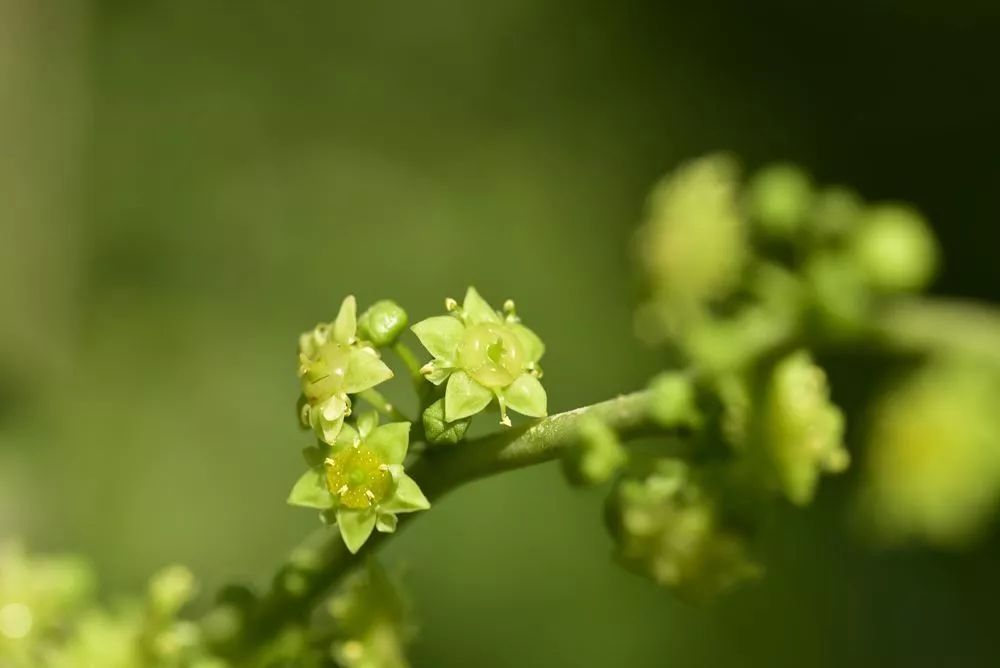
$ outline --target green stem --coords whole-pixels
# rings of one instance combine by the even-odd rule
[[[986,362],[1000,365],[1000,312],[995,307],[966,300],[950,299],[925,299],[902,301],[886,309],[874,324],[876,333],[882,337],[885,343],[904,350],[919,352],[946,352],[966,354]]]
[[[449,492],[476,479],[557,459],[578,441],[580,421],[586,416],[596,416],[626,439],[647,435],[671,433],[651,422],[648,410],[649,394],[641,391],[539,420],[527,426],[511,429],[486,437],[465,442],[453,448],[431,450],[408,471],[431,501],[436,502]],[[325,529],[319,531],[293,552],[293,557],[282,567],[270,590],[260,601],[239,642],[240,657],[250,656],[290,623],[307,619],[313,608],[339,581],[396,534],[375,533],[356,555],[349,554],[336,531]],[[399,530],[407,526],[424,513],[400,516]]]
[[[374,408],[380,413],[396,421],[414,422],[400,411],[379,392],[374,389],[369,389],[357,394],[360,398]]]
[[[424,378],[420,371],[421,365],[418,359],[410,347],[401,340],[397,340],[392,349],[406,367],[413,382],[418,388],[422,386],[424,382]]]

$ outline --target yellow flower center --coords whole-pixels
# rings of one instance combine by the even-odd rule
[[[461,367],[475,380],[482,385],[489,388],[498,388],[508,386],[523,373],[527,361],[524,349],[520,341],[514,333],[504,326],[491,323],[481,323],[467,328],[458,350],[458,360]]]
[[[391,474],[383,459],[374,451],[363,445],[355,447],[345,447],[326,460],[326,480],[329,491],[338,499],[341,506],[353,509],[367,508],[374,505],[385,498],[391,490],[393,482]]]

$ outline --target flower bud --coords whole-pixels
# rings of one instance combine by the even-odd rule
[[[835,473],[845,470],[849,463],[849,455],[843,445],[844,418],[840,410],[830,402],[826,375],[811,359],[806,351],[799,351],[786,357],[775,365],[765,388],[761,407],[757,410],[759,423],[757,435],[781,490],[788,499],[799,506],[812,501],[819,476],[823,472]]]
[[[864,215],[860,226],[855,235],[853,247],[855,258],[872,287],[888,292],[920,290],[930,281],[936,268],[938,251],[935,239],[927,223],[921,215],[909,207],[900,205],[882,205],[873,208]]]
[[[391,346],[408,325],[408,317],[404,309],[392,300],[383,300],[375,303],[361,315],[358,321],[358,335],[378,347]]]
[[[471,418],[468,417],[449,422],[445,418],[445,400],[441,399],[431,404],[423,413],[422,422],[428,442],[434,445],[453,445],[462,440],[471,423]]]
[[[792,165],[778,164],[766,167],[758,172],[750,182],[747,203],[751,215],[765,233],[776,238],[789,238],[799,231],[806,218],[807,213],[814,199],[813,187],[808,176],[800,169]]]
[[[915,538],[941,547],[962,547],[977,538],[989,526],[1000,500],[1000,379],[995,371],[966,361],[940,360],[929,364],[884,396],[875,409],[868,436],[861,504],[864,518],[879,538],[892,543]]]
[[[627,454],[616,433],[606,424],[598,418],[590,416],[583,419],[579,428],[579,441],[566,454],[562,460],[564,472],[571,484],[580,485],[593,485],[608,481],[628,460]]]
[[[625,567],[671,589],[687,600],[704,600],[722,592],[743,581],[757,577],[761,569],[750,559],[742,536],[723,525],[714,499],[694,478],[688,466],[679,460],[660,460],[648,477],[624,479],[608,501],[608,523],[617,543],[617,557]]]

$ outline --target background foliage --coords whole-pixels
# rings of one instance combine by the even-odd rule
[[[996,300],[996,122],[1000,105],[994,84],[1000,10],[986,1],[801,3],[708,1],[685,7],[653,2],[383,3],[120,1],[11,2],[0,7],[0,202],[0,535],[24,534],[34,550],[80,551],[94,557],[109,593],[139,588],[153,569],[178,560],[191,566],[210,588],[234,577],[260,582],[315,520],[281,503],[300,463],[287,454],[302,443],[294,424],[294,338],[353,291],[363,304],[392,295],[417,318],[438,311],[440,297],[474,284],[496,302],[511,294],[548,344],[545,381],[555,411],[642,385],[659,360],[629,343],[634,290],[628,247],[647,190],[661,173],[683,159],[717,148],[732,149],[752,167],[779,157],[800,162],[824,182],[848,182],[869,198],[912,200],[933,221],[947,260],[936,290]],[[412,653],[416,665],[663,665],[781,665],[988,664],[993,650],[990,606],[1000,592],[995,534],[975,551],[958,555],[914,549],[872,554],[858,542],[844,511],[853,474],[824,483],[815,509],[782,515],[767,532],[769,577],[709,608],[692,608],[608,565],[609,542],[596,511],[601,493],[568,490],[552,466],[489,480],[459,492],[389,547],[389,562],[405,562],[422,630]],[[837,401],[849,409],[863,400],[832,368]]]

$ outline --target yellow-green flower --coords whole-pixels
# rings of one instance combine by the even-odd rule
[[[423,367],[422,372],[430,383],[439,385],[447,380],[445,399],[445,418],[449,423],[479,413],[496,398],[499,405],[502,424],[510,426],[507,408],[530,417],[544,417],[547,413],[547,396],[539,380],[541,373],[538,363],[544,352],[544,345],[537,335],[522,324],[516,315],[513,302],[507,300],[503,315],[494,309],[470,286],[461,307],[453,299],[446,302],[450,315],[432,317],[413,325],[412,330],[434,359]]]
[[[299,371],[304,399],[301,417],[303,425],[312,427],[318,436],[327,443],[334,443],[351,409],[350,394],[359,393],[391,378],[394,374],[381,360],[375,348],[358,340],[357,335],[356,301],[352,295],[344,300],[334,323],[317,325],[314,329],[301,335],[299,343]]]
[[[377,414],[371,413],[360,417],[356,428],[349,424],[344,424],[336,439],[323,453],[323,460],[306,472],[295,485],[288,499],[289,504],[332,511],[344,542],[351,552],[357,552],[376,528],[383,532],[393,532],[397,524],[397,514],[426,510],[430,504],[415,482],[403,472],[403,464],[408,448],[410,423],[404,422],[378,426]]]

